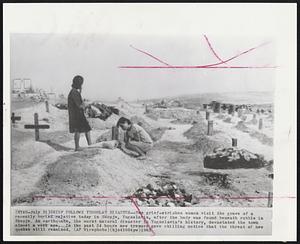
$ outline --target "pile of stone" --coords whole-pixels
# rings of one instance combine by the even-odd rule
[[[112,106],[107,106],[107,105],[95,102],[90,104],[86,107],[85,111],[87,114],[89,118],[98,118],[105,121],[105,120],[113,114],[119,115],[119,110],[116,108]]]
[[[264,159],[265,158],[261,155],[252,153],[244,149],[234,148],[235,147],[232,147],[228,148],[218,148],[214,149],[213,153],[211,154],[206,155],[204,159],[204,167],[206,168],[219,169],[225,169],[246,168],[259,168],[263,167],[269,163]]]
[[[215,185],[222,188],[228,188],[231,186],[232,180],[228,174],[223,174],[215,172],[204,172],[200,175],[204,176],[205,182],[209,184],[210,185]]]
[[[162,187],[155,188],[149,183],[146,187],[140,188],[131,196],[127,198],[135,198],[139,206],[158,207],[177,207],[175,206],[183,207],[187,207],[197,203],[197,201],[193,198],[192,194],[188,194],[184,189],[179,187],[173,182],[168,182],[161,186]]]

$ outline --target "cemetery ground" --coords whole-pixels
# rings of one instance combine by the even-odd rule
[[[268,196],[272,190],[273,170],[272,166],[273,154],[273,118],[271,114],[258,114],[254,120],[253,113],[246,112],[241,119],[237,114],[229,115],[225,110],[218,113],[210,112],[210,118],[213,122],[212,132],[207,136],[208,123],[204,109],[187,109],[182,107],[154,108],[145,113],[145,107],[141,104],[121,101],[111,104],[120,110],[121,115],[130,118],[136,123],[140,123],[150,134],[155,141],[153,150],[148,153],[146,160],[137,160],[118,149],[106,149],[97,147],[97,142],[88,147],[83,134],[79,142],[85,150],[78,152],[74,151],[73,135],[68,132],[68,110],[61,110],[53,105],[57,102],[49,100],[49,112],[46,112],[45,102],[28,102],[26,107],[23,103],[12,102],[12,111],[17,116],[21,116],[21,120],[12,124],[11,137],[11,205],[68,205],[79,206],[118,205],[132,205],[130,197],[135,197],[137,204],[141,206],[189,206],[266,207],[268,203]],[[232,148],[232,138],[237,139],[237,147],[263,156],[266,164],[258,167],[245,168],[245,167],[214,169],[204,167],[204,158],[214,153],[215,148]],[[104,139],[111,140],[111,129],[120,117],[114,114],[105,121],[95,118],[88,119],[92,128],[91,134],[93,142]],[[39,141],[35,140],[34,129],[25,129],[24,125],[34,123],[34,113],[38,113],[38,125],[49,125],[50,129],[39,129]],[[263,118],[263,128],[259,129],[257,120]]]

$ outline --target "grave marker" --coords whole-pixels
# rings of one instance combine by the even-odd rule
[[[211,120],[208,121],[208,126],[207,135],[212,135],[213,129],[213,121]]]
[[[229,110],[228,108],[228,113],[232,115],[234,115],[235,107],[235,105],[230,105]]]
[[[214,112],[216,113],[220,113],[221,109],[221,104],[218,102],[215,103]]]
[[[271,207],[272,207],[273,203],[272,205],[273,201],[273,193],[272,192],[268,192],[268,205],[266,206]]]
[[[237,147],[237,138],[232,138],[232,147]]]
[[[51,127],[48,125],[39,125],[38,120],[38,113],[35,113],[34,116],[34,125],[27,125],[29,124],[24,125],[24,128],[27,129],[35,129],[35,140],[38,141],[39,141],[39,129],[48,129]]]
[[[263,119],[261,117],[259,120],[259,129],[260,131],[263,127]]]
[[[49,104],[47,99],[45,102],[46,108],[46,112],[50,113],[49,112]]]
[[[145,106],[145,113],[149,113],[149,108],[147,104]]]
[[[210,118],[210,112],[208,111],[206,111],[206,120],[209,120]]]
[[[11,119],[13,124],[16,122],[14,121],[18,121],[21,120],[21,116],[15,116],[15,113],[12,113]]]

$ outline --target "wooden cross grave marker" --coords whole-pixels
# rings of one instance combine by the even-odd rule
[[[21,116],[15,116],[15,113],[12,113],[11,119],[13,124],[16,122],[14,121],[18,121],[21,120]]]
[[[35,140],[38,141],[39,141],[39,129],[48,129],[51,127],[48,125],[39,125],[38,120],[38,113],[35,113],[34,116],[34,125],[27,125],[29,124],[24,125],[24,128],[27,129],[35,129]]]

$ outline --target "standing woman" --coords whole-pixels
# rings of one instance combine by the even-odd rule
[[[68,101],[69,123],[69,129],[70,133],[75,133],[74,135],[75,147],[75,151],[79,151],[82,150],[79,146],[80,133],[85,133],[86,138],[88,145],[92,145],[91,144],[90,132],[91,128],[84,114],[84,110],[85,106],[82,100],[81,94],[82,86],[84,80],[82,76],[77,75],[73,79],[72,89],[71,90],[68,96]]]

